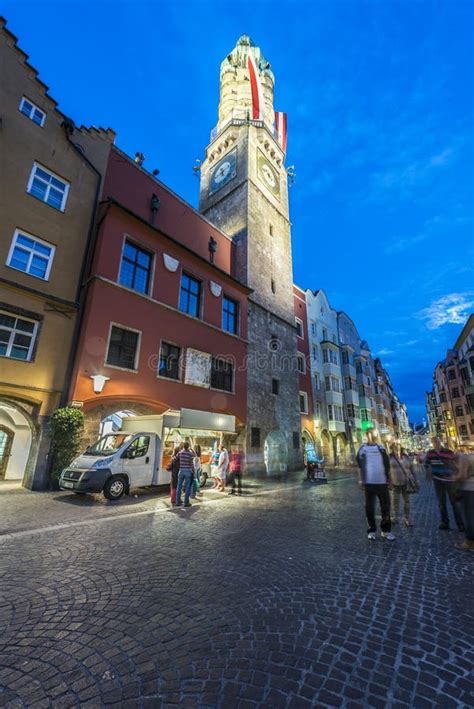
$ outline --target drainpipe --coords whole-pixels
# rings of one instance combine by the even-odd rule
[[[60,406],[65,406],[67,402],[74,364],[75,354],[79,338],[84,312],[84,304],[87,287],[86,279],[89,271],[94,254],[97,240],[97,231],[95,228],[95,223],[100,192],[102,176],[100,172],[75,144],[72,142],[71,137],[75,129],[74,123],[71,119],[65,118],[62,125],[65,131],[65,136],[72,147],[94,173],[97,179],[93,205],[90,218],[88,234],[85,250],[85,254],[82,262],[76,297],[76,301],[78,304],[78,311],[66,370],[65,379],[66,386],[62,393],[60,400]]]

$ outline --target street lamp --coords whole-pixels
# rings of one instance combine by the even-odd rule
[[[93,387],[94,393],[99,394],[103,391],[105,384],[110,378],[99,374],[95,375],[91,375],[90,379],[91,378],[93,382]]]

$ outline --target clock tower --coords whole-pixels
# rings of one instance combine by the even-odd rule
[[[234,243],[234,275],[251,288],[249,323],[248,406],[246,444],[251,469],[275,473],[302,466],[300,446],[299,378],[296,363],[296,343],[287,174],[284,164],[285,155],[274,130],[275,118],[273,103],[274,77],[269,63],[248,36],[243,35],[221,64],[218,121],[201,167],[200,210],[206,217],[231,237]]]

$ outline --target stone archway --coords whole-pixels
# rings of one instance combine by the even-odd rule
[[[266,437],[264,445],[264,459],[267,475],[286,472],[288,468],[288,445],[286,437],[282,431],[278,429],[270,432]]]
[[[322,430],[321,434],[321,438],[322,452],[326,464],[332,464],[333,460],[333,450],[332,443],[330,435],[327,430]]]
[[[148,405],[138,402],[130,400],[119,400],[105,403],[89,408],[85,412],[83,444],[85,448],[95,442],[100,436],[102,422],[118,414],[126,412],[136,415],[154,415],[158,413],[155,409]]]
[[[3,461],[0,479],[21,481],[25,487],[39,489],[45,486],[43,481],[39,480],[38,484],[34,484],[35,466],[38,455],[39,444],[41,439],[40,428],[33,418],[37,411],[36,406],[11,398],[1,396],[0,401],[0,428],[3,432]]]

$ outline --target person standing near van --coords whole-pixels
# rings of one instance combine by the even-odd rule
[[[176,503],[176,494],[178,482],[179,467],[179,463],[178,454],[181,448],[177,447],[174,450],[172,457],[169,464],[168,469],[171,473],[171,480],[170,489],[171,503],[174,504]]]
[[[194,452],[190,448],[189,442],[185,441],[183,445],[183,449],[179,451],[177,457],[179,461],[179,469],[176,499],[176,506],[181,506],[181,496],[183,485],[185,486],[185,495],[184,506],[187,507],[191,506],[189,500],[194,467],[193,458],[194,460]]]
[[[229,465],[229,456],[227,450],[224,445],[220,445],[219,448],[220,453],[219,458],[217,475],[218,485],[218,490],[224,492]]]
[[[368,527],[367,535],[369,540],[376,540],[376,531],[375,506],[378,498],[381,511],[381,537],[392,542],[396,538],[391,531],[390,504],[389,484],[390,460],[383,446],[378,445],[374,434],[370,431],[367,435],[368,441],[361,446],[357,454],[357,463],[359,467],[359,486],[365,491],[365,505]]]
[[[194,477],[192,482],[191,497],[195,500],[200,488],[200,483],[202,470],[201,459],[201,448],[199,444],[197,444],[194,449],[194,457],[193,461],[194,469]]]
[[[237,494],[242,495],[242,485],[241,481],[244,464],[244,457],[239,447],[236,446],[231,452],[229,463],[229,470],[231,478],[232,487],[229,494],[234,495],[237,488]]]

